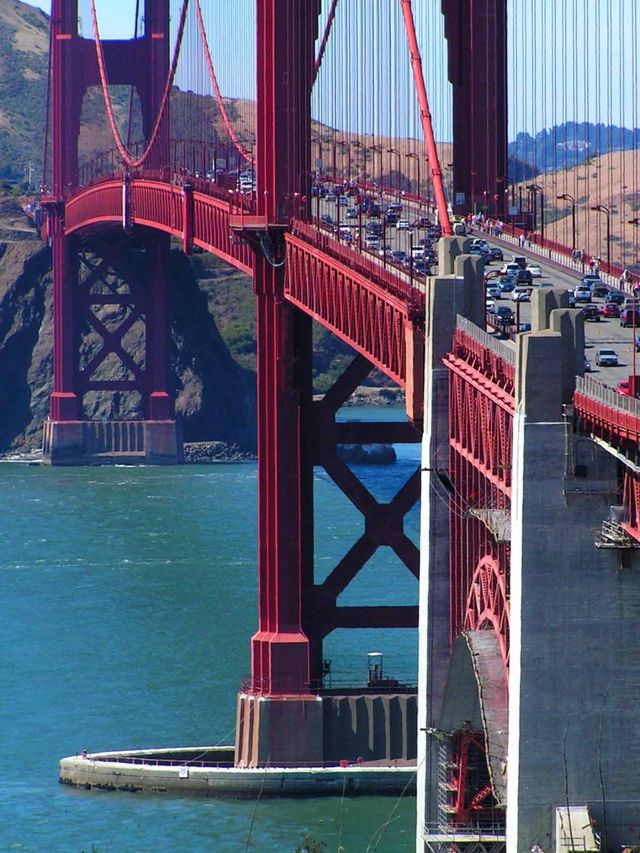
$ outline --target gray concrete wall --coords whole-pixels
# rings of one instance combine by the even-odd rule
[[[416,749],[417,696],[413,694],[366,694],[362,695],[323,696],[323,721],[324,761],[329,762],[344,760],[354,763],[359,758],[367,761],[386,760],[391,761],[416,759]]]
[[[616,502],[617,472],[614,458],[587,439],[574,440],[571,419],[563,419],[561,402],[566,393],[567,359],[576,358],[575,348],[566,343],[566,321],[558,320],[558,332],[536,333],[519,338],[517,408],[514,427],[511,580],[511,655],[508,772],[507,850],[524,853],[537,843],[545,850],[551,850],[554,806],[589,803],[595,816],[602,820],[604,800],[609,828],[603,850],[620,850],[620,844],[640,834],[640,784],[635,747],[640,735],[640,717],[635,706],[640,676],[640,562],[634,556],[632,569],[621,569],[618,553],[594,548],[594,530],[608,514],[609,505]],[[576,464],[583,476],[575,477]]]
[[[426,822],[434,822],[437,818],[437,740],[427,731],[436,726],[440,714],[450,653],[449,629],[449,519],[446,501],[442,499],[436,471],[449,468],[449,406],[448,371],[441,360],[451,350],[457,314],[479,321],[484,307],[484,292],[481,269],[473,258],[460,256],[466,242],[460,238],[440,240],[440,276],[427,279],[427,306],[426,313],[424,427],[422,450],[421,521],[421,564],[419,604],[419,637],[417,783],[417,851],[423,851],[423,828]],[[454,269],[464,277],[452,276]]]

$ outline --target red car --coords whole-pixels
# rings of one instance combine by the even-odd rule
[[[625,396],[632,396],[630,386],[629,380],[620,380],[614,389],[616,393]]]
[[[602,312],[603,316],[608,317],[620,317],[620,305],[614,302],[607,302],[603,307]]]

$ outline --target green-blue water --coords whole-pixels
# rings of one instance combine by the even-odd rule
[[[326,853],[338,850],[339,838],[346,853],[403,853],[414,850],[414,799],[373,798],[260,801],[247,845],[255,802],[177,798],[79,791],[57,784],[58,758],[82,750],[206,744],[233,741],[236,690],[249,669],[249,639],[256,626],[256,469],[254,464],[158,468],[56,469],[0,464],[2,535],[0,542],[1,606],[0,726],[3,764],[0,792],[0,851],[79,853],[95,847],[102,853],[192,851],[256,851],[292,853],[306,832],[327,843]],[[416,632],[362,631],[346,639],[342,631],[330,636],[325,649],[338,677],[364,678],[367,650],[383,650],[387,672],[407,677],[416,672]],[[320,472],[315,492],[319,575],[328,572],[360,533],[361,517]],[[386,548],[354,584],[343,603],[416,603],[416,582]],[[417,447],[401,448],[397,466],[359,470],[376,496],[389,498],[418,461]],[[409,522],[415,539],[418,519],[415,510]]]

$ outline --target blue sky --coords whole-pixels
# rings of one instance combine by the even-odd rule
[[[518,131],[535,132],[567,120],[621,124],[631,127],[640,125],[640,96],[631,83],[640,77],[640,0],[508,0],[510,87],[509,137],[513,139]],[[402,61],[389,61],[401,41],[381,41],[379,48],[357,56],[350,49],[348,24],[376,9],[393,8],[392,0],[344,0],[340,4],[324,71],[326,90],[338,91],[338,99],[355,101],[351,106],[336,102],[336,95],[324,95],[324,106],[318,98],[314,112],[325,121],[359,121],[359,131],[416,135],[417,112],[411,102],[392,119],[378,115],[381,111],[392,114],[385,101],[393,102],[396,89],[403,99],[411,97],[407,85],[406,47],[396,52]],[[433,83],[445,57],[443,37],[429,38],[428,33],[440,26],[440,0],[415,0],[414,7],[437,138],[444,140],[449,137],[447,114],[451,109],[445,90],[433,91]],[[243,43],[224,64],[216,54],[216,39],[210,38],[216,68],[225,95],[253,98],[255,71],[248,25],[243,33]],[[255,0],[205,1],[202,6],[209,15],[206,29],[218,35],[217,44],[225,44],[238,37],[238,20],[252,21]],[[103,37],[129,37],[132,33],[135,0],[95,0]],[[345,86],[351,77],[360,77],[366,90],[368,79],[376,84],[376,101],[371,108],[355,104],[356,80]],[[90,25],[88,0],[80,0],[81,19]],[[26,0],[49,12],[51,0]],[[380,66],[391,69],[391,74],[373,78]],[[331,68],[332,51],[343,62]],[[396,127],[381,127],[389,122]]]

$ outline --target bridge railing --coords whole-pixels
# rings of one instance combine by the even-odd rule
[[[640,400],[624,395],[618,393],[593,377],[587,376],[582,377],[576,376],[576,393],[584,395],[609,408],[632,415],[640,419]]]
[[[509,364],[515,366],[515,351],[514,347],[503,341],[497,339],[463,316],[457,315],[457,327],[469,337],[483,348],[487,349]],[[478,349],[478,354],[480,353],[480,349]]]
[[[330,236],[324,233],[317,227],[301,220],[295,219],[292,224],[292,232],[331,257],[343,263],[354,271],[366,276],[392,295],[413,305],[418,312],[423,312],[425,308],[425,294],[390,271],[385,269],[374,261],[364,257],[350,248],[341,244]]]

